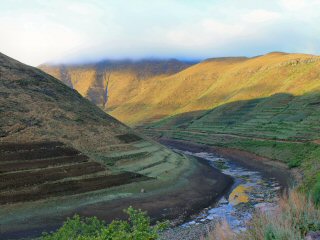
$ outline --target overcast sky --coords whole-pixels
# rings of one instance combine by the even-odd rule
[[[161,58],[200,59],[223,56],[251,56],[258,55],[273,51],[298,52],[320,54],[320,0],[144,0],[27,0],[0,0],[0,51],[25,63],[36,66],[45,62],[84,62],[104,59],[139,58]]]

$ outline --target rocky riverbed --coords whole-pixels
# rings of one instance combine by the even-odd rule
[[[201,151],[201,152],[182,151],[174,148],[175,151],[194,156],[195,157],[205,159],[215,168],[228,175],[232,176],[234,179],[234,183],[229,192],[224,195],[217,203],[212,206],[205,209],[198,214],[191,217],[188,221],[183,224],[168,230],[162,233],[161,239],[166,240],[173,239],[177,240],[181,239],[188,240],[198,239],[202,236],[206,235],[209,231],[213,229],[216,222],[221,221],[227,221],[233,231],[238,232],[245,230],[247,222],[251,219],[253,212],[257,209],[264,211],[269,211],[275,208],[280,192],[281,185],[275,178],[266,176],[258,171],[254,171],[240,164],[229,159],[218,156],[213,153]]]

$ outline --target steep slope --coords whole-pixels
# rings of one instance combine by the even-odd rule
[[[208,167],[182,155],[173,152],[165,147],[143,137],[104,112],[77,92],[53,77],[35,68],[23,64],[0,53],[0,198],[0,238],[22,237],[39,234],[44,230],[56,229],[67,217],[77,213],[90,216],[95,215],[108,221],[122,216],[122,210],[130,205],[151,211],[151,216],[155,219],[166,217],[176,217],[183,211],[195,211],[194,205],[210,204],[215,196],[206,196],[213,191],[223,191],[228,185],[228,181],[221,185],[218,180],[225,178],[221,174],[212,172]],[[191,200],[185,205],[184,195],[189,195]],[[198,187],[203,181],[208,182],[202,189]],[[206,175],[202,176],[203,171],[207,171]]]
[[[130,129],[102,111],[87,100],[83,99],[80,94],[61,83],[52,77],[37,69],[22,64],[1,54],[0,56],[1,92],[1,116],[0,123],[1,141],[26,141],[49,140],[57,140],[77,146],[82,150],[99,147],[103,144],[118,144],[122,142],[115,136],[130,132]],[[89,138],[94,135],[94,139]]]
[[[121,120],[125,120],[128,123],[134,125],[147,121],[152,121],[164,117],[187,112],[210,109],[226,103],[242,100],[247,100],[256,98],[267,97],[277,93],[287,93],[295,95],[301,95],[305,93],[319,89],[320,84],[317,80],[319,77],[319,70],[320,58],[315,56],[299,54],[294,54],[272,53],[264,56],[248,59],[233,59],[213,60],[205,61],[166,78],[158,79],[142,83],[137,91],[139,94],[124,103],[118,108],[110,110],[110,114]]]
[[[142,60],[138,61],[124,60],[113,61],[107,60],[96,63],[79,65],[52,65],[46,64],[39,66],[39,68],[64,82],[66,84],[77,90],[82,96],[86,97],[100,107],[104,107],[106,99],[105,99],[107,84],[109,81],[109,95],[108,108],[112,109],[129,100],[134,96],[140,93],[136,92],[136,91],[141,82],[151,78],[162,77],[176,73],[192,65],[193,63],[182,62],[174,59],[169,60]]]
[[[173,115],[202,110],[207,110],[223,104],[236,101],[267,97],[279,93],[286,93],[294,95],[299,95],[319,89],[319,71],[320,57],[306,54],[290,54],[276,52],[253,58],[213,58],[191,66],[179,72],[171,71],[164,75],[150,75],[142,81],[140,77],[134,78],[123,67],[118,71],[113,71],[110,76],[109,95],[109,101],[106,110],[114,117],[130,125],[138,125],[142,123],[151,122]],[[94,73],[75,66],[73,70],[79,72],[84,71],[88,75],[81,78],[74,73],[74,79],[81,79],[82,83],[94,85],[91,77]],[[101,96],[98,105],[101,105],[103,93],[98,94],[84,93],[80,87],[75,87],[81,93],[88,96]],[[55,74],[54,68],[47,69],[42,68],[50,73]],[[93,102],[98,103],[93,97],[89,97]]]

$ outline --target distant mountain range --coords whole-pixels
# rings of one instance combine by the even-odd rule
[[[320,90],[319,73],[320,57],[306,54],[289,54],[278,52],[274,52],[264,55],[251,58],[242,57],[218,58],[208,59],[199,63],[190,64],[175,60],[163,61],[152,61],[130,62],[126,61],[112,62],[108,61],[95,64],[77,66],[73,65],[68,66],[62,65],[51,66],[43,64],[40,68],[60,79],[67,84],[72,86],[83,95],[98,105],[103,107],[103,97],[105,93],[106,81],[109,77],[109,97],[107,106],[105,110],[118,119],[130,125],[137,125],[156,121],[179,114],[212,109],[226,103],[268,97],[278,93],[283,93],[295,95],[299,95]]]
[[[174,59],[168,60],[142,60],[138,61],[126,60],[107,60],[94,63],[79,65],[50,65],[46,64],[39,66],[39,68],[59,79],[69,86],[77,90],[81,94],[86,97],[98,106],[103,107],[106,105],[106,96],[105,98],[108,82],[109,84],[109,92],[110,96],[108,104],[108,108],[110,109],[114,108],[120,104],[129,100],[135,95],[135,87],[140,86],[140,81],[161,76],[162,77],[174,74],[194,64],[194,62],[184,62]]]

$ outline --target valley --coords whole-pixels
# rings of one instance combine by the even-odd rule
[[[131,206],[148,210],[153,220],[184,218],[210,204],[229,186],[230,179],[222,173],[209,171],[207,165],[199,162],[192,158],[175,152],[131,129],[106,113],[75,91],[51,76],[38,69],[23,64],[3,54],[0,54],[0,111],[1,115],[0,122],[0,180],[0,238],[5,239],[40,236],[43,231],[56,230],[67,217],[71,217],[76,213],[85,216],[95,216],[108,222],[125,216],[122,210]],[[186,197],[191,200],[185,204]]]
[[[319,161],[320,147],[318,143],[320,136],[320,110],[319,106],[320,92],[320,65],[319,56],[306,54],[274,52],[250,58],[242,57],[216,58],[208,59],[166,76],[159,76],[141,79],[137,76],[134,85],[124,76],[109,87],[109,102],[105,110],[113,116],[129,125],[134,127],[144,134],[156,140],[167,139],[180,140],[228,149],[245,151],[266,159],[274,160],[298,171],[303,177],[302,188],[307,189],[311,188],[315,195],[320,191],[319,184]],[[126,99],[121,98],[120,95],[131,96]],[[61,81],[65,82],[64,78],[60,77]],[[114,105],[115,100],[120,102]]]
[[[0,3],[0,240],[320,240],[320,0],[208,1],[89,0],[29,1],[11,0]]]
[[[161,239],[178,239],[193,240],[198,239],[198,236],[203,236],[207,234],[208,230],[212,231],[218,221],[227,221],[231,229],[236,232],[246,231],[248,222],[251,220],[255,211],[273,211],[277,206],[279,198],[283,192],[287,191],[292,182],[292,173],[284,166],[274,167],[271,162],[259,159],[252,155],[248,164],[249,157],[244,157],[245,163],[238,158],[242,155],[238,153],[227,155],[222,155],[216,148],[184,141],[170,140],[162,140],[161,142],[170,147],[176,151],[202,159],[207,160],[211,166],[228,175],[233,177],[234,181],[231,187],[218,202],[204,209],[198,214],[191,216],[187,222],[175,228],[170,229],[161,234]]]
[[[140,78],[136,76],[134,85],[124,74],[121,79],[116,80],[108,87],[109,101],[104,110],[120,120],[132,126],[145,135],[163,144],[171,144],[175,141],[188,145],[184,150],[190,153],[191,144],[200,144],[200,149],[211,147],[216,154],[254,169],[259,166],[258,173],[264,172],[268,178],[276,173],[276,180],[286,187],[296,185],[303,191],[310,192],[315,202],[319,202],[320,182],[319,168],[320,146],[318,142],[320,138],[320,110],[319,106],[320,92],[320,64],[319,57],[305,54],[290,54],[278,52],[274,52],[265,55],[249,58],[238,57],[234,58],[219,58],[209,59],[192,65],[174,73],[146,78]],[[179,239],[181,233],[186,239],[203,234],[203,224],[189,229],[178,230],[178,234],[171,235],[167,236]],[[66,82],[66,78],[60,77],[61,81]],[[119,68],[120,72],[126,71]],[[199,151],[192,153],[197,155]]]
[[[212,217],[213,213],[220,210],[225,214],[237,214],[236,218],[230,217],[230,227],[239,222],[237,229],[245,229],[245,224],[255,209],[253,205],[274,205],[282,192],[295,184],[303,191],[310,191],[314,201],[318,202],[320,137],[319,121],[320,117],[319,105],[320,91],[318,66],[320,62],[317,56],[300,54],[271,53],[266,55],[250,58],[227,58],[209,59],[199,63],[181,62],[176,60],[160,61],[105,61],[88,65],[57,66],[41,65],[40,68],[60,78],[61,82],[40,70],[22,64],[4,55],[0,58],[2,108],[6,118],[1,118],[0,169],[0,189],[1,203],[0,217],[1,237],[17,239],[23,237],[38,236],[43,232],[57,229],[65,219],[77,213],[83,216],[95,216],[108,222],[124,218],[123,209],[130,206],[148,211],[152,221],[171,218],[173,228],[164,234],[164,239],[170,239],[171,234],[196,236],[189,231],[199,234],[206,234],[205,228],[214,226],[219,218]],[[246,201],[234,204],[232,199],[239,196]],[[122,123],[118,119],[134,127],[134,131]],[[256,189],[264,189],[265,195]],[[187,221],[194,224],[181,225]],[[221,202],[224,196],[227,202]]]

